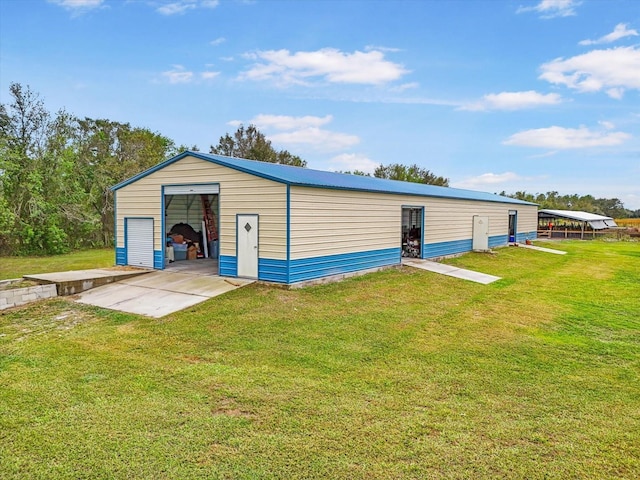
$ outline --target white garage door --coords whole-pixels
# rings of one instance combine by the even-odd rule
[[[126,218],[126,239],[127,265],[154,268],[154,252],[153,229],[153,219],[139,218]]]

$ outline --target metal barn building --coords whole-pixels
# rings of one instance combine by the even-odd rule
[[[290,284],[399,264],[403,257],[434,258],[475,250],[481,250],[535,238],[538,220],[537,205],[488,193],[315,170],[187,151],[114,186],[116,264],[162,269],[188,265],[177,258],[175,263],[169,264],[167,247],[183,247],[170,242],[181,237],[167,236],[182,227],[195,231],[199,238],[191,238],[203,260],[186,260],[191,265],[204,263],[221,276],[254,278],[262,281]]]

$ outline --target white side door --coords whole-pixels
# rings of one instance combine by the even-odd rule
[[[154,268],[154,249],[153,226],[153,219],[149,218],[126,218],[126,237],[127,265],[151,268]]]
[[[258,278],[258,248],[259,228],[258,215],[250,214],[237,215],[237,274],[239,277],[254,278]]]
[[[489,240],[489,218],[485,216],[473,216],[473,230],[472,249],[475,251],[485,251],[489,250],[488,242]]]

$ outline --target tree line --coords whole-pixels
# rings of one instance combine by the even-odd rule
[[[109,187],[174,154],[179,150],[169,138],[144,128],[133,127],[129,124],[102,119],[78,118],[63,110],[53,113],[48,111],[39,95],[17,83],[12,83],[9,88],[12,102],[0,105],[0,253],[5,254],[56,254],[79,248],[112,245],[114,232],[113,197]]]
[[[113,245],[114,225],[113,195],[110,187],[189,148],[176,145],[173,140],[157,132],[106,119],[79,118],[63,110],[53,113],[49,112],[38,94],[17,82],[9,86],[11,102],[0,105],[0,255],[38,255],[62,253],[81,248]],[[210,153],[303,167],[307,164],[305,160],[285,150],[277,150],[253,124],[248,127],[240,125],[236,132],[220,137],[218,144],[210,146]],[[618,199],[595,199],[590,196],[559,196],[556,192],[534,195],[517,191],[513,197],[541,204],[543,208],[581,209],[616,217],[640,216],[640,211],[633,212],[626,210]],[[417,165],[388,164],[379,166],[374,173],[374,177],[448,186],[449,180]],[[345,173],[369,175],[363,172],[354,171]]]
[[[538,204],[540,209],[570,210],[587,212],[607,216],[614,218],[640,218],[640,209],[636,210],[626,209],[622,201],[617,198],[596,198],[591,195],[579,195],[575,194],[567,195],[561,195],[556,191],[535,194],[519,191],[512,194],[508,194],[503,191],[499,194]]]

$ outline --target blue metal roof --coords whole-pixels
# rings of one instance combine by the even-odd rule
[[[186,151],[177,156],[167,160],[131,178],[112,187],[114,191],[132,183],[158,170],[187,156],[191,156],[223,166],[285,184],[297,186],[374,192],[390,194],[416,195],[421,196],[495,202],[528,205],[537,205],[532,203],[485,192],[399,181],[349,174],[345,174],[250,160],[198,152]]]

